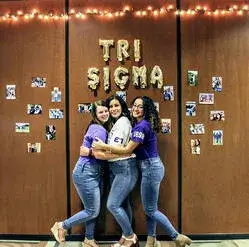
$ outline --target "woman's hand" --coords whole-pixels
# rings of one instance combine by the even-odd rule
[[[89,156],[90,149],[86,147],[82,146],[80,148],[80,156]]]
[[[92,146],[94,149],[101,150],[106,150],[107,145],[101,140],[100,139],[96,137],[94,143],[93,141]]]

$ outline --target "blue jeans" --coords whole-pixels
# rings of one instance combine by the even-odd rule
[[[82,223],[85,223],[85,237],[89,239],[94,239],[94,234],[95,222],[96,218],[99,214],[100,210],[101,192],[100,184],[101,186],[101,178],[102,172],[101,165],[97,163],[84,162],[78,161],[73,171],[73,176],[72,174],[74,184],[77,192],[84,206],[84,210],[79,212],[67,219],[63,223],[63,228],[68,229],[75,225]]]
[[[154,237],[156,236],[156,224],[159,223],[169,236],[173,239],[177,238],[178,233],[169,220],[165,215],[158,210],[158,201],[160,184],[164,176],[164,166],[159,156],[154,158],[146,159],[147,160],[138,161],[139,167],[141,170],[142,175],[141,188],[141,193],[142,203],[146,214],[147,232],[148,235]]]
[[[128,236],[133,234],[133,230],[131,224],[131,208],[128,197],[129,194],[134,187],[136,183],[138,176],[138,171],[135,158],[128,158],[130,159],[121,160],[109,163],[109,165],[111,172],[114,176],[114,179],[112,183],[107,202],[107,207],[114,217],[120,226],[122,230],[124,236]]]

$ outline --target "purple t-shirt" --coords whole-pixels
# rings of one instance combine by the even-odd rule
[[[103,141],[104,142],[106,142],[107,141],[108,133],[104,127],[100,125],[96,124],[91,124],[88,129],[84,137],[82,145],[83,146],[91,149],[92,143],[95,139],[97,137]],[[92,156],[80,156],[79,159],[81,162],[85,162],[90,161],[91,163],[95,163],[96,161],[100,162],[101,161],[96,159]]]
[[[158,157],[157,138],[156,134],[153,130],[149,121],[143,119],[132,128],[131,136],[131,140],[135,142],[140,143],[136,149],[134,151],[136,155],[137,160],[144,160],[149,158]]]

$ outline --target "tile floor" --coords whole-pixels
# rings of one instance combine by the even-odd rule
[[[48,241],[50,242],[42,241],[15,241],[7,240],[9,241],[0,240],[0,247],[81,247],[81,242],[69,241],[65,243],[60,245],[54,241]],[[189,247],[249,247],[249,239],[244,239],[242,240],[221,240],[207,241],[201,240],[193,241],[192,245]],[[176,247],[174,243],[174,242],[161,241],[161,247]],[[100,243],[100,247],[109,247],[109,243]],[[140,242],[140,247],[144,247],[145,243],[146,242]]]

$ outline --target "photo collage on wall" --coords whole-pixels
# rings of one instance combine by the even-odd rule
[[[43,109],[41,104],[37,104],[36,102],[31,102],[33,103],[28,103],[26,107],[26,111],[27,115],[39,115],[43,114]],[[44,139],[48,141],[52,140],[56,140],[56,126],[53,124],[47,124],[44,128]],[[15,122],[15,133],[31,133],[32,129],[29,122]],[[44,88],[48,85],[45,77],[31,77],[31,88]],[[48,110],[48,119],[63,119],[63,109],[53,108]],[[8,84],[6,87],[6,99],[11,100],[16,100],[16,85],[12,84]],[[28,142],[27,145],[27,153],[41,153],[41,142]],[[62,93],[59,87],[54,87],[51,91],[51,102],[61,102],[62,98]]]
[[[212,92],[200,92],[198,100],[199,105],[214,105],[214,98],[215,94]],[[194,87],[198,86],[199,82],[199,72],[196,70],[187,70],[187,82],[188,86]],[[219,129],[220,130],[212,130],[212,133],[210,135],[210,140],[212,140],[212,145],[216,146],[223,145],[223,130]],[[201,135],[205,134],[205,125],[202,123],[190,123],[189,126],[189,131],[191,135]],[[218,76],[212,76],[211,81],[210,90],[217,92],[222,92],[223,88],[222,81],[222,77]],[[186,117],[196,116],[198,112],[197,110],[196,101],[186,101],[185,106],[186,113]],[[224,110],[210,110],[210,114],[207,118],[211,121],[225,121],[225,114]],[[190,139],[190,146],[191,154],[201,154],[201,139]]]

